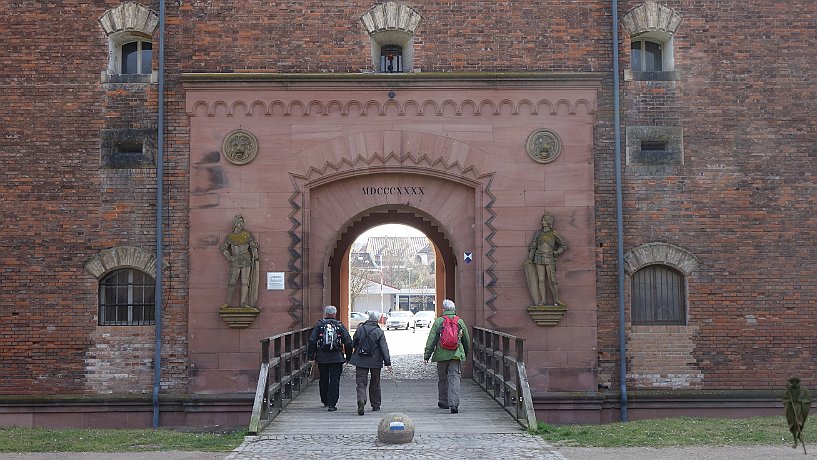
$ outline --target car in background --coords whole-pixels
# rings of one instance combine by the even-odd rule
[[[418,311],[415,315],[415,323],[418,328],[424,327],[428,327],[430,328],[436,318],[436,314],[435,311]]]
[[[408,330],[410,328],[414,329],[416,327],[414,314],[410,311],[392,311],[386,321],[386,331],[392,328],[397,329],[404,329]]]
[[[360,312],[351,312],[350,316],[349,325],[349,329],[358,329],[359,325],[368,320],[368,315]]]

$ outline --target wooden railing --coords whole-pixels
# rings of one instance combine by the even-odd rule
[[[472,341],[473,379],[524,427],[535,431],[537,427],[537,422],[524,362],[524,339],[500,332],[478,327],[473,327]]]
[[[268,425],[310,382],[309,374],[310,370],[310,364],[307,358],[307,351],[308,341],[312,328],[305,328],[269,337],[261,340],[262,354],[262,360],[248,433],[255,436]]]

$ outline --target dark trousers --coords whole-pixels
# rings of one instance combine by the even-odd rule
[[[326,364],[320,363],[318,364],[320,375],[319,386],[321,401],[324,405],[331,407],[336,406],[339,399],[339,391],[341,372],[342,374],[343,363],[330,363]]]
[[[449,360],[437,362],[438,378],[438,401],[444,405],[457,408],[460,402],[461,364],[459,360]]]
[[[367,383],[369,387],[369,400],[373,409],[381,408],[381,368],[374,368],[356,367],[356,382],[357,402],[361,401],[365,403],[366,399],[366,395]],[[369,383],[369,372],[371,372],[371,378]]]

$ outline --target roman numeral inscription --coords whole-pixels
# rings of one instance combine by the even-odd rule
[[[403,186],[401,187],[362,187],[362,194],[365,195],[424,195],[424,188],[417,186]]]

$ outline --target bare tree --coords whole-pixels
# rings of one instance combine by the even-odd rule
[[[353,310],[356,299],[363,295],[371,284],[372,284],[376,281],[372,281],[373,275],[377,273],[369,269],[362,269],[358,267],[350,266],[349,287],[350,304]],[[377,274],[377,275],[379,279],[379,274]]]

